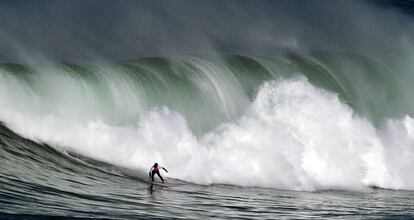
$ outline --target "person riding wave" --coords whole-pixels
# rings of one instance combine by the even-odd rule
[[[152,181],[153,183],[154,181],[154,177],[156,173],[164,184],[164,180],[159,171],[159,168],[163,169],[164,170],[168,173],[167,169],[164,167],[159,167],[158,164],[159,163],[155,163],[150,169],[149,173],[149,177]]]

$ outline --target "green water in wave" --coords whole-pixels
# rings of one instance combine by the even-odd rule
[[[141,113],[155,107],[165,106],[184,115],[192,130],[197,134],[210,130],[222,123],[238,117],[248,110],[249,104],[255,97],[256,91],[263,82],[274,79],[305,75],[312,84],[337,93],[342,100],[350,105],[358,113],[375,122],[380,122],[383,118],[409,112],[409,102],[402,86],[403,75],[386,63],[375,59],[353,54],[320,52],[306,55],[296,54],[287,54],[277,57],[262,57],[228,56],[217,58],[182,57],[172,58],[147,58],[136,61],[120,62],[116,63],[75,65],[75,64],[39,65],[26,66],[15,64],[2,64],[0,67],[2,106],[12,106],[17,111],[32,111],[38,114],[53,114],[58,116],[86,120],[98,118],[109,124],[118,125],[134,124]]]

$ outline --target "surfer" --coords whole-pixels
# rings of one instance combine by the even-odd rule
[[[154,181],[154,176],[156,173],[164,184],[164,180],[162,176],[160,175],[159,168],[161,168],[167,172],[168,173],[167,169],[163,167],[159,167],[158,164],[159,163],[155,163],[151,168],[149,172],[149,176],[151,179],[153,183]]]

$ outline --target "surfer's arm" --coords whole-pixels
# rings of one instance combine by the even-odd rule
[[[153,167],[151,167],[149,173],[149,178],[151,178],[152,174]]]

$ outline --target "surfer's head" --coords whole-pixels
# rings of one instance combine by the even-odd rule
[[[156,163],[155,162],[154,167],[158,167],[158,163]]]

